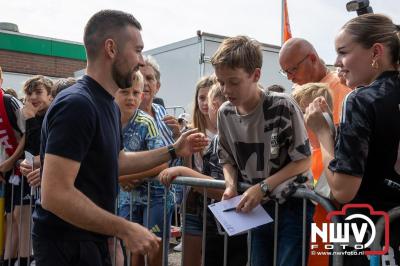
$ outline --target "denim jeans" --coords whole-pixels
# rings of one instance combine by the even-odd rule
[[[147,204],[143,203],[133,203],[132,208],[132,221],[140,224],[144,226],[153,231],[153,233],[162,238],[163,232],[164,210],[164,202],[163,197],[155,197],[151,199],[150,207],[149,222],[147,224],[147,215],[148,211]],[[130,204],[125,204],[119,207],[119,216],[123,217],[128,220],[130,219]],[[169,232],[171,224],[173,208],[173,204],[167,204],[167,231]]]
[[[280,266],[290,266],[301,265],[302,259],[302,231],[303,209],[303,199],[290,198],[286,202],[279,206],[278,219],[279,217],[278,224],[277,265]],[[251,266],[266,266],[273,265],[274,244],[274,222],[257,227],[251,231]],[[307,201],[306,224],[307,231],[306,236],[306,253],[308,250],[310,228],[314,210],[314,206],[311,202]],[[264,208],[271,217],[275,220],[275,206],[275,202],[270,201],[263,205]],[[307,262],[307,252],[306,254],[306,260]]]

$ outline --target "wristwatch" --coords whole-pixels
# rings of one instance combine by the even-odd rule
[[[269,186],[265,181],[266,180],[262,181],[259,183],[261,191],[263,195],[263,197],[265,197],[269,196],[270,192],[271,192]]]
[[[173,145],[169,145],[167,146],[168,152],[169,153],[172,160],[177,159],[177,157],[175,149]]]

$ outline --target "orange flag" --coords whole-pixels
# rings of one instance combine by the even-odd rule
[[[283,26],[282,33],[282,44],[292,37],[289,20],[289,17],[287,5],[287,1],[285,0],[283,0],[282,4],[283,4],[282,14],[282,18],[283,22],[282,21]]]

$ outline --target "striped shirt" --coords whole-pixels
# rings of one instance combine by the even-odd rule
[[[167,114],[167,113],[166,109],[162,106],[158,104],[153,103],[152,106],[153,111],[155,115],[154,119],[156,123],[161,137],[164,143],[164,146],[166,146],[174,143],[175,141],[173,137],[173,133],[171,129],[167,126],[163,120],[163,119]],[[182,161],[181,158],[179,158],[169,162],[169,167],[182,165]]]

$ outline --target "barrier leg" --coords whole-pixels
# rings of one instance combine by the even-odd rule
[[[273,257],[273,265],[275,266],[277,265],[277,261],[278,243],[278,236],[279,218],[279,204],[276,200],[275,202],[275,214],[274,219],[275,217],[274,224],[274,240]]]
[[[183,187],[184,194],[183,199],[181,205],[182,210],[181,217],[182,215],[181,233],[182,231],[181,238],[182,247],[181,260],[181,265],[184,265],[185,249],[185,236],[186,216],[185,218],[186,214],[186,186]]]
[[[13,236],[14,218],[14,209],[15,211],[14,204],[14,184],[12,184],[11,187],[11,211],[9,215],[10,217],[9,216],[10,223],[7,222],[7,231],[8,240],[6,244],[6,249],[5,256],[9,255],[8,256],[7,258],[8,260],[8,266],[11,266],[11,259],[12,259],[15,247],[14,246]],[[8,224],[9,225],[11,226],[8,227]]]
[[[306,254],[307,250],[306,249],[307,245],[306,240],[307,227],[306,229],[307,221],[307,200],[305,199],[303,199],[303,212],[302,231],[302,266],[305,266],[306,264]]]
[[[206,243],[206,239],[207,233],[206,235],[207,217],[207,190],[205,187],[203,190],[203,214],[202,227],[203,225],[202,232],[202,241],[201,260],[201,265],[204,266],[205,264],[205,257]]]
[[[167,219],[168,213],[168,201],[169,187],[165,187],[164,190],[164,199],[163,216],[164,214],[163,223],[163,240],[162,238],[163,246],[163,254],[162,265],[164,266],[168,266],[168,261],[169,241],[169,237],[170,231],[168,228],[168,224],[169,220]]]
[[[227,259],[228,243],[228,235],[225,231],[224,236],[224,250],[223,265],[226,266],[227,266]]]

